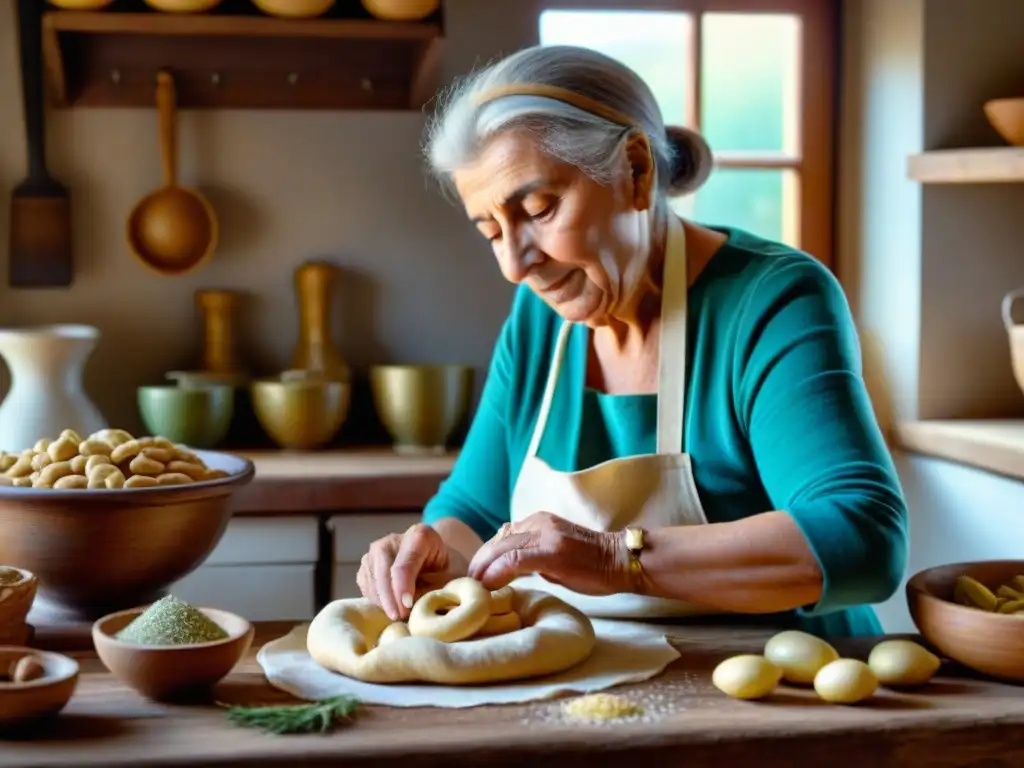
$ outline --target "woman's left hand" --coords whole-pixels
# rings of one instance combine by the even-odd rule
[[[537,512],[521,521],[503,525],[497,534],[479,549],[470,564],[468,574],[482,582],[489,589],[499,589],[520,576],[536,573],[549,581],[582,594],[606,595],[629,591],[628,556],[620,533],[593,531],[546,512]]]

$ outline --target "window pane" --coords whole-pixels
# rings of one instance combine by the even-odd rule
[[[605,11],[545,10],[539,16],[540,42],[544,45],[564,44],[591,48],[617,59],[637,72],[646,82],[656,97],[666,124],[687,124],[692,77],[689,71],[691,30],[692,20],[690,14],[675,12],[632,11]]]
[[[800,20],[797,16],[779,14],[707,13],[702,16],[702,52],[701,117],[702,131],[715,151],[774,151],[794,155],[799,154],[799,78]]]
[[[798,177],[796,172],[788,169],[751,169],[717,168],[703,187],[694,195],[674,201],[672,206],[680,215],[706,225],[720,225],[739,228],[768,239],[799,247],[799,220]]]

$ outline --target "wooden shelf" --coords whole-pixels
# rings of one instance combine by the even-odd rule
[[[924,183],[968,184],[973,183],[1005,183],[1024,182],[1024,147],[997,147],[989,148],[938,150],[910,156],[908,163],[908,174],[911,179]]]
[[[326,18],[294,20],[255,15],[177,15],[153,13],[50,11],[43,18],[44,63],[50,100],[57,107],[154,107],[156,72],[168,68],[175,76],[180,108],[329,109],[360,109],[419,110],[433,94],[443,28],[439,19],[410,23],[390,22],[364,18]]]
[[[1024,480],[1024,420],[936,420],[900,423],[897,427],[897,438],[901,447],[907,451],[940,458],[978,468],[1019,480]]]

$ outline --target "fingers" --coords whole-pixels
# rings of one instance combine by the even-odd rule
[[[476,554],[470,564],[468,575],[477,579],[490,589],[500,588],[511,582],[516,576],[531,572],[533,568],[530,564],[538,539],[538,532],[531,530],[515,533],[511,527],[506,530],[504,526],[499,535],[484,544]]]
[[[418,524],[411,527],[402,537],[396,557],[390,567],[389,582],[391,596],[399,615],[393,618],[406,618],[413,604],[416,593],[417,581],[426,561],[440,547],[444,546],[435,530],[428,525]]]
[[[400,619],[400,612],[391,587],[390,577],[393,560],[388,553],[382,553],[375,557],[371,556],[371,570],[378,599],[377,602],[393,622]]]
[[[519,539],[520,545],[505,550],[481,568],[476,578],[489,590],[499,589],[509,584],[518,577],[535,573],[547,573],[552,563],[550,554],[535,546],[525,534],[515,534],[515,538]]]

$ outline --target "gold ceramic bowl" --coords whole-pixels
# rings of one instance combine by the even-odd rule
[[[275,443],[284,448],[298,450],[309,450],[322,447],[333,439],[347,419],[351,396],[351,384],[344,382],[314,378],[282,378],[257,381],[251,385],[252,403],[259,423]]]
[[[990,100],[982,106],[987,119],[993,127],[1007,143],[1013,146],[1024,146],[1024,97],[1006,98]]]
[[[152,602],[162,596],[166,588],[199,567],[219,543],[231,516],[232,495],[254,478],[254,466],[249,460],[226,453],[195,451],[208,467],[228,472],[228,477],[178,486],[108,490],[59,490],[0,486],[0,563],[16,563],[39,578],[37,605],[60,619],[93,620],[107,613]]]
[[[372,395],[379,418],[394,440],[396,449],[412,451],[443,451],[453,432],[467,415],[474,382],[474,368],[461,365],[385,365],[372,368],[370,372]]]
[[[268,15],[289,18],[314,18],[323,15],[335,4],[336,0],[252,0],[253,4],[261,11]]]
[[[379,19],[393,21],[417,21],[425,18],[436,11],[440,4],[440,0],[362,0],[362,4],[369,13]]]
[[[158,11],[170,13],[200,13],[208,11],[214,8],[220,4],[221,0],[143,0],[148,6]]]

